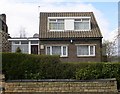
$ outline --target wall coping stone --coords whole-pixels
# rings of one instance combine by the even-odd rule
[[[108,79],[95,79],[87,80],[83,80],[69,79],[44,79],[34,80],[28,79],[14,80],[8,80],[5,82],[105,82],[112,81],[116,81],[116,78],[110,78]]]

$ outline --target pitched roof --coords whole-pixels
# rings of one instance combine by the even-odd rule
[[[40,33],[40,38],[102,38],[102,35],[96,20],[94,16],[93,12],[41,12],[40,15],[40,31],[39,35]],[[47,24],[48,18],[49,17],[91,17],[91,30],[89,31],[78,31],[70,30],[58,32],[52,31],[49,32],[47,29],[48,23]]]

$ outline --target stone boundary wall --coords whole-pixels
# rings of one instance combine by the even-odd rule
[[[117,94],[118,90],[117,92],[117,84],[116,79],[107,79],[91,80],[86,80],[84,81],[80,80],[64,79],[47,79],[45,80],[15,80],[7,81],[3,84],[5,92],[5,94],[17,94],[21,93],[21,92],[26,94],[31,92],[32,93],[36,93],[34,92],[38,93],[39,92],[40,94],[44,94],[48,93],[53,94],[51,93],[58,94]]]

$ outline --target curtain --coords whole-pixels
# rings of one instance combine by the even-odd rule
[[[77,54],[80,55],[89,55],[89,50],[87,45],[79,45],[81,46],[77,46]]]
[[[52,55],[61,55],[61,46],[52,46]]]

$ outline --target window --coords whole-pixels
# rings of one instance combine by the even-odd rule
[[[20,41],[13,41],[13,44],[20,44]]]
[[[21,41],[21,44],[28,44],[28,41]]]
[[[64,57],[68,56],[68,55],[67,51],[68,53],[67,49],[68,50],[67,46],[47,46],[46,49],[46,54],[49,55],[61,55],[59,56]]]
[[[49,30],[64,30],[64,19],[49,19]]]
[[[16,49],[19,47],[20,48],[22,53],[28,53],[29,49],[28,48],[28,41],[13,41],[12,48],[12,52],[16,52]]]
[[[31,44],[38,44],[38,41],[37,40],[33,40],[32,39]]]
[[[91,20],[87,19],[83,18],[85,19],[75,19],[74,22],[74,30],[90,30],[90,21]]]
[[[95,56],[95,46],[91,45],[77,45],[77,56]]]
[[[91,28],[91,24],[90,26],[91,22],[90,24],[91,18],[90,20],[91,17],[84,16],[82,17],[48,17],[48,31],[70,31],[68,30],[75,31],[73,30],[78,31],[89,31]]]

